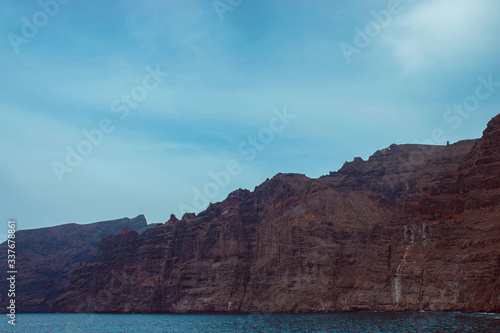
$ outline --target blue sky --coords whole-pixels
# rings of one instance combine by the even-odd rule
[[[251,189],[278,172],[298,172],[314,178],[335,170],[358,155],[365,159],[377,150],[393,144],[429,141],[434,130],[440,128],[450,142],[480,137],[489,119],[500,112],[500,88],[495,88],[469,113],[449,109],[474,95],[481,78],[500,83],[500,2],[495,0],[363,1],[252,1],[246,0],[194,1],[69,1],[65,4],[44,0],[46,10],[36,1],[3,1],[0,6],[0,85],[0,219],[17,218],[19,230],[72,222],[83,223],[145,214],[149,222],[165,222],[173,212],[179,217],[187,207],[200,212],[204,200],[193,201],[198,193],[212,193],[204,198],[217,202],[239,187]],[[74,169],[66,164],[67,147],[76,150],[87,139],[82,132],[97,129],[104,118],[110,121],[114,131],[104,134]],[[112,102],[125,106],[122,97],[133,94],[139,97],[122,120]],[[346,58],[341,45],[356,47],[357,52]],[[364,37],[364,44],[355,44],[359,29],[372,35]],[[72,169],[57,176],[53,163]],[[149,71],[168,73],[155,82]],[[217,184],[211,175],[229,174]],[[291,116],[283,121],[275,116],[286,111]],[[252,147],[251,137],[263,140]],[[155,89],[144,90],[144,80]],[[238,172],[227,173],[228,163]]]

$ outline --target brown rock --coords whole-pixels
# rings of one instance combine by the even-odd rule
[[[367,161],[357,158],[331,174],[314,180],[300,174],[279,174],[250,191],[240,189],[229,194],[226,200],[211,205],[198,215],[186,213],[182,220],[157,226],[141,234],[124,228],[119,234],[105,237],[93,257],[75,271],[71,278],[71,290],[57,299],[53,311],[84,312],[288,312],[387,310],[500,311],[500,217],[499,194],[500,133],[500,114],[490,122],[481,139],[465,141],[445,146],[393,145],[372,155]]]
[[[225,201],[210,205],[207,210],[173,225],[161,226],[139,235],[131,232],[109,237],[102,241],[98,253],[72,276],[72,290],[58,299],[55,311],[164,312],[216,311],[225,312],[289,312],[375,310],[438,310],[495,311],[500,310],[498,278],[500,261],[496,251],[500,240],[496,183],[492,182],[487,194],[484,179],[497,178],[498,148],[497,132],[493,121],[479,142],[467,141],[445,146],[395,145],[376,153],[367,161],[357,158],[329,176],[313,179],[298,174],[279,174],[251,191],[239,190],[231,193]],[[456,200],[472,210],[460,210],[461,216],[444,216]],[[441,199],[434,195],[436,205],[429,204],[431,188],[449,188]],[[478,189],[483,193],[481,199],[474,194]]]
[[[133,229],[142,232],[149,227],[143,214],[132,219],[126,218],[116,220],[80,225],[75,223],[46,228],[27,230],[21,230],[16,233],[16,262],[18,272],[16,282],[16,305],[19,312],[49,312],[54,300],[69,290],[69,282],[72,272],[82,264],[91,258],[91,254],[97,250],[101,239],[106,235],[118,232],[123,228]],[[0,244],[0,271],[7,272],[7,242]],[[0,285],[1,309],[5,312],[8,299],[6,298],[8,286],[3,279]]]

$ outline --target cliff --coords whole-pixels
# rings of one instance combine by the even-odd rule
[[[500,306],[500,115],[492,119],[483,133],[483,137],[477,141],[457,170],[443,178],[438,185],[431,190],[431,194],[421,200],[417,210],[404,223],[403,229],[399,231],[400,241],[394,255],[402,258],[396,270],[396,283],[399,288],[397,297],[401,308],[410,309],[485,311],[500,312]]]
[[[376,153],[366,161],[358,158],[326,176],[314,180],[300,174],[279,174],[250,191],[241,189],[233,192],[224,201],[213,204],[199,214],[187,214],[180,220],[173,217],[166,223],[147,230],[142,235],[126,227],[118,234],[104,237],[92,258],[73,273],[70,290],[57,299],[53,310],[71,312],[299,312],[322,311],[389,310],[500,311],[500,259],[497,253],[500,240],[499,185],[500,141],[500,114],[490,122],[481,139],[465,141],[446,146],[394,145]]]
[[[140,215],[132,219],[127,218],[81,225],[72,223],[53,227],[25,230],[21,230],[16,233],[16,262],[18,272],[16,282],[16,307],[23,312],[47,312],[51,310],[54,300],[69,290],[70,277],[74,270],[91,258],[92,253],[97,251],[101,239],[106,235],[116,233],[126,226],[141,233],[149,227],[144,216]],[[0,270],[4,272],[8,271],[7,266],[7,241],[0,245]],[[6,299],[8,285],[4,279],[0,285],[0,307],[4,312],[7,306]]]

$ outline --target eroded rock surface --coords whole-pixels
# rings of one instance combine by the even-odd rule
[[[337,171],[315,180],[298,174],[278,174],[251,191],[239,189],[230,194],[226,200],[211,205],[199,215],[187,214],[180,220],[171,218],[168,223],[149,229],[141,235],[129,228],[103,239],[96,255],[72,275],[70,291],[58,299],[54,310],[74,312],[174,312],[212,311],[223,312],[291,312],[374,310],[421,310],[500,311],[500,258],[498,252],[500,248],[500,115],[490,122],[481,139],[464,141],[445,146],[395,145],[377,152],[366,161],[357,158]]]

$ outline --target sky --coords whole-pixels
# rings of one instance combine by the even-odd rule
[[[366,159],[376,151],[396,143],[443,143],[480,137],[489,119],[500,112],[500,3],[496,0],[346,1],[154,0],[88,1],[66,0],[1,0],[0,7],[0,213],[7,232],[7,219],[16,218],[18,230],[68,223],[88,223],[144,214],[150,223],[167,221],[173,212],[180,218],[185,211],[202,212],[208,203],[220,201],[237,188],[251,189],[279,172],[295,172],[318,178],[358,156]]]

